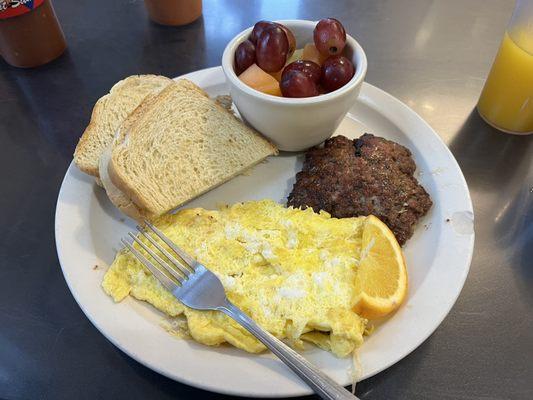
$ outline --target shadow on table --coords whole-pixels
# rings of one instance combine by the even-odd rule
[[[533,240],[533,136],[522,136],[503,133],[488,125],[474,109],[450,143],[450,149],[457,159],[468,183],[476,211],[484,218],[476,219],[476,227],[481,228],[477,239],[485,241],[492,240],[497,249],[509,256],[505,260],[506,264],[510,265],[519,273],[516,277],[519,288],[529,304],[533,306],[533,292],[530,288],[533,283],[533,269],[531,263]],[[492,234],[492,238],[486,235],[488,231]]]
[[[209,64],[207,61],[208,53],[206,50],[206,35],[203,16],[197,20],[190,24],[182,26],[162,26],[147,19],[145,28],[142,33],[142,41],[139,46],[141,50],[137,64],[139,73],[152,73],[164,75],[172,78],[187,73],[204,68]]]
[[[511,186],[517,178],[524,177],[531,164],[533,144],[533,136],[525,136],[506,134],[488,125],[479,115],[474,108],[448,146],[458,161],[471,189],[478,191],[487,191],[500,190],[507,185]]]
[[[76,143],[84,129],[92,106],[86,99],[94,96],[89,92],[82,72],[77,67],[71,51],[67,50],[62,56],[48,64],[35,68],[22,69],[9,66],[4,64],[0,65],[0,72],[5,76],[5,83],[12,97],[8,99],[10,108],[14,110],[13,114],[8,117],[18,123],[17,129],[7,129],[5,134],[11,136],[14,143],[30,149],[36,157],[42,156],[45,150],[42,145],[49,144],[57,154],[61,155],[66,160],[70,160]],[[48,158],[51,152],[47,152],[44,156]],[[4,123],[9,124],[9,120]]]

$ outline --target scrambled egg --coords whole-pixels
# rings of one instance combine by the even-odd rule
[[[357,295],[354,283],[361,254],[361,245],[364,217],[339,219],[333,218],[326,212],[315,213],[310,209],[303,210],[284,207],[272,201],[264,200],[241,203],[215,211],[198,208],[181,210],[177,214],[160,217],[155,223],[166,235],[219,277],[231,302],[238,306],[266,330],[297,348],[302,346],[302,340],[310,342],[341,357],[351,354],[363,341],[366,321],[351,310]],[[127,251],[120,251],[104,277],[103,288],[117,303],[129,295],[149,303],[171,317],[185,316],[189,335],[195,340],[206,345],[219,345],[226,342],[245,351],[256,353],[264,350],[264,346],[233,320],[219,312],[193,310],[181,304]]]

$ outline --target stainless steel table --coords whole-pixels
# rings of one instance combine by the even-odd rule
[[[120,352],[93,327],[73,300],[61,275],[54,244],[54,212],[57,193],[77,140],[87,123],[94,102],[118,80],[130,74],[153,73],[175,76],[202,68],[218,65],[226,42],[239,31],[261,19],[338,17],[365,48],[369,61],[367,81],[393,94],[422,115],[448,144],[465,173],[475,207],[476,246],[471,271],[459,300],[437,331],[411,355],[384,372],[359,384],[357,392],[364,399],[533,399],[533,137],[517,137],[503,134],[487,126],[473,109],[514,5],[511,0],[430,0],[288,1],[205,0],[204,18],[183,28],[166,28],[148,22],[142,0],[86,1],[55,0],[56,9],[68,40],[69,50],[63,57],[45,67],[29,70],[14,69],[0,62],[0,219],[3,232],[0,241],[0,399],[132,399],[218,398],[222,397],[173,382],[147,369]]]

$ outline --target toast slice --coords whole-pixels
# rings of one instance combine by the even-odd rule
[[[127,117],[117,131],[107,162],[108,181],[113,185],[114,202],[125,212],[136,219],[140,217],[151,219],[167,212],[225,182],[271,155],[277,154],[277,149],[258,133],[244,124],[229,111],[213,100],[200,88],[188,80],[182,79],[164,88],[157,96],[149,97]],[[102,169],[107,161],[102,160]]]
[[[74,153],[74,160],[79,169],[88,174],[99,177],[99,160],[103,152],[111,143],[117,129],[130,113],[150,94],[157,94],[173,81],[166,77],[154,75],[135,75],[120,81],[113,86],[108,94],[99,99],[93,109],[90,122],[80,139]]]
[[[148,218],[150,217],[144,214],[126,195],[113,184],[109,176],[108,167],[111,155],[111,145],[102,153],[99,163],[99,174],[100,178],[95,178],[97,183],[104,188],[109,199],[119,210],[128,216],[138,221]],[[218,104],[228,110],[233,114],[232,103],[231,97],[227,95],[220,95],[214,99]],[[145,101],[156,95],[151,94],[146,97]]]
[[[99,174],[100,178],[95,178],[97,183],[104,188],[109,199],[122,213],[138,221],[143,221],[143,219],[150,219],[150,215],[148,215],[137,207],[128,196],[127,196],[113,184],[109,176],[108,167],[111,155],[111,146],[109,146],[102,154],[99,161]],[[214,100],[221,106],[235,115],[233,110],[231,97],[227,95],[219,95]],[[146,97],[145,101],[156,95],[151,94]]]
[[[143,214],[141,210],[134,204],[128,196],[127,196],[113,184],[109,176],[108,169],[109,162],[111,155],[111,146],[102,153],[99,164],[99,172],[102,185],[101,185],[105,190],[108,197],[113,204],[124,214],[140,222],[149,217],[149,216]]]

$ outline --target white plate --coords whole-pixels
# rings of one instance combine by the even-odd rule
[[[212,348],[171,336],[161,326],[162,316],[148,305],[130,298],[116,305],[103,291],[100,285],[104,274],[119,247],[119,239],[135,226],[133,222],[125,219],[109,202],[103,190],[97,186],[92,178],[82,173],[72,164],[67,171],[58,197],[55,230],[58,255],[65,278],[74,297],[86,315],[102,334],[127,354],[148,367],[168,377],[193,386],[217,392],[244,396],[281,397],[310,394],[310,390],[281,363],[270,354],[252,355],[230,347]],[[406,146],[412,151],[419,169],[418,176],[421,183],[431,195],[434,205],[405,247],[410,283],[409,298],[398,312],[378,326],[359,351],[364,378],[374,375],[406,356],[424,341],[438,326],[450,310],[461,290],[469,269],[474,241],[472,204],[463,175],[453,156],[435,132],[414,112],[392,96],[368,84],[364,84],[359,98],[337,132],[353,138],[367,131],[391,139]],[[254,168],[252,174],[240,176],[193,201],[188,205],[214,208],[219,204],[255,199],[271,198],[284,203],[302,163],[302,155],[282,154]],[[342,385],[350,384],[351,359],[338,359],[328,353],[311,347],[304,355]],[[185,75],[212,95],[227,93],[224,76],[219,66]]]

